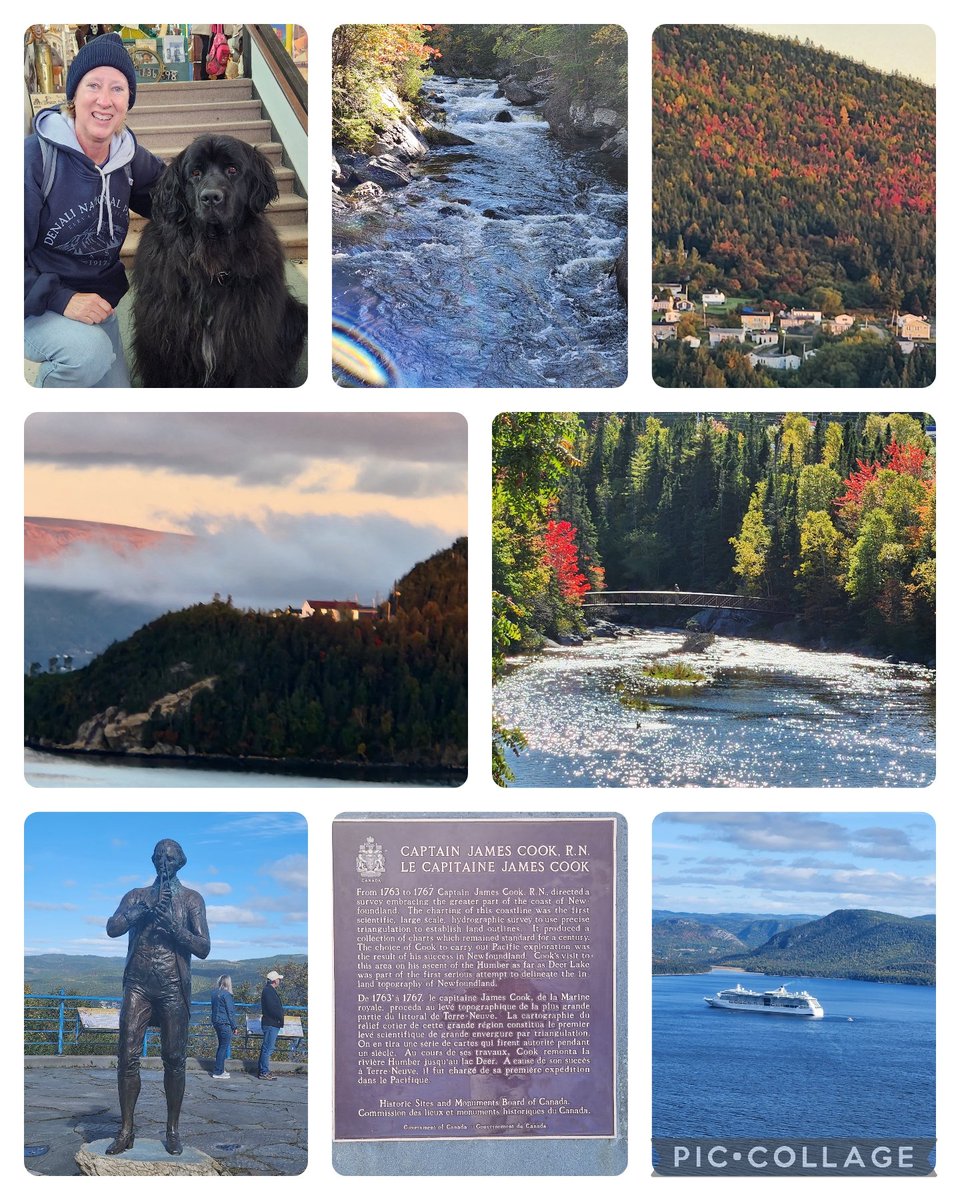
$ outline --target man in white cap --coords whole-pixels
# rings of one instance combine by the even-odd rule
[[[278,1035],[284,1024],[284,1009],[278,993],[278,986],[284,977],[274,969],[266,974],[267,982],[263,989],[261,997],[261,1014],[262,1044],[259,1060],[258,1073],[259,1079],[271,1081],[276,1078],[270,1071],[270,1058],[276,1043]]]

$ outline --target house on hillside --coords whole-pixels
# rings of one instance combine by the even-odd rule
[[[680,313],[674,310],[663,313],[663,322],[669,324],[677,324],[680,320]]]
[[[669,292],[671,296],[675,298],[681,295],[685,290],[685,285],[680,283],[666,282],[654,282],[653,286],[655,291],[659,290]]]
[[[776,344],[779,340],[779,335],[777,331],[770,329],[757,329],[748,331],[751,342],[757,345],[771,345]]]
[[[925,318],[908,314],[897,317],[898,336],[908,340],[923,339],[929,340],[931,333],[931,325]]]
[[[656,324],[652,326],[653,345],[655,346],[668,340],[676,340],[677,329],[676,325],[663,323],[665,324]]]
[[[694,311],[696,306],[687,296],[682,296],[675,299],[674,304],[675,309],[679,312],[687,312]]]
[[[682,343],[687,345],[692,349],[699,349],[701,343],[701,339],[692,335],[687,335],[682,339]]]
[[[822,320],[822,312],[815,310],[805,310],[791,309],[786,315],[789,319],[798,320],[803,323],[807,323],[820,324]],[[783,319],[781,315],[781,324]]]
[[[708,329],[709,338],[711,347],[727,340],[734,340],[740,343],[744,343],[746,336],[746,330],[742,328],[720,328],[712,327]]]
[[[752,351],[746,355],[752,367],[762,366],[776,370],[798,370],[802,359],[797,354],[781,353],[773,346]]]
[[[316,600],[305,600],[299,615],[303,619],[307,619],[317,616],[329,616],[336,621],[357,621],[363,619],[373,619],[377,617],[378,613],[376,608],[361,605],[356,601]]]
[[[770,329],[773,319],[773,314],[769,312],[763,312],[745,307],[740,314],[741,326],[746,329],[751,330],[765,330]]]
[[[854,317],[847,314],[841,314],[833,318],[824,318],[822,322],[822,327],[824,332],[835,335],[847,332],[854,325]]]
[[[703,292],[701,300],[704,305],[721,305],[725,303],[726,298],[724,293],[720,291],[715,291],[711,292]]]
[[[654,298],[652,301],[652,310],[655,312],[667,312],[672,310],[674,305],[672,297],[668,297],[663,299]]]

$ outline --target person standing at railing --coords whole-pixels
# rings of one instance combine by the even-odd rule
[[[278,994],[278,986],[284,977],[275,970],[271,970],[266,976],[267,982],[263,989],[261,997],[261,1020],[262,1042],[258,1071],[259,1079],[271,1081],[276,1078],[271,1072],[270,1058],[275,1046],[280,1031],[284,1025],[285,1017],[283,1005]]]
[[[215,1067],[212,1078],[219,1080],[227,1080],[231,1077],[226,1071],[226,1062],[229,1057],[232,1038],[237,1032],[237,1020],[232,993],[232,981],[230,975],[221,975],[218,980],[217,988],[213,991],[211,999],[211,1020],[218,1039]]]

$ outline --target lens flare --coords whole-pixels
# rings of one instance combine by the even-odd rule
[[[338,385],[349,387],[392,387],[398,384],[396,368],[384,351],[355,327],[338,318],[333,319],[333,378]]]

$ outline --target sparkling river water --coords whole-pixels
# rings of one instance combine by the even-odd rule
[[[509,760],[518,786],[721,786],[916,787],[931,783],[935,772],[934,670],[927,668],[752,639],[719,637],[703,654],[663,655],[682,646],[684,633],[656,629],[634,637],[551,650],[516,663],[495,691],[495,709],[505,725],[521,727],[529,748]],[[664,685],[643,675],[643,667],[653,662],[684,662],[708,677],[702,684]]]

